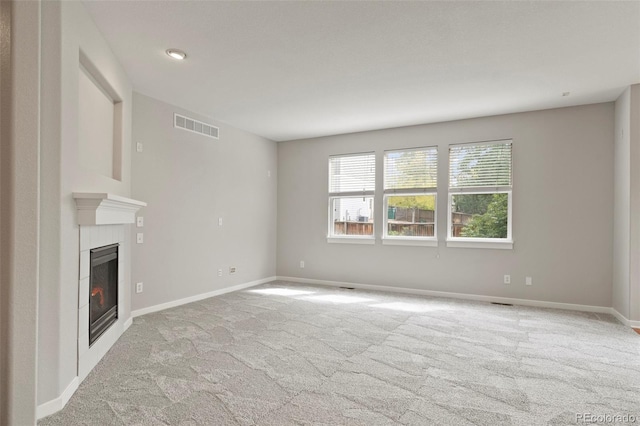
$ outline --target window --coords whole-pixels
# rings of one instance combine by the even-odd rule
[[[375,153],[362,153],[347,155],[333,156],[329,157],[329,225],[328,238],[329,242],[356,242],[373,244],[375,240],[374,233],[374,202],[375,180]]]
[[[469,144],[451,145],[449,149],[449,183],[448,246],[459,247],[512,248],[512,140],[506,140]]]
[[[430,147],[402,150],[386,151],[384,157],[384,225],[383,244],[437,245],[436,230],[437,155],[437,147]]]

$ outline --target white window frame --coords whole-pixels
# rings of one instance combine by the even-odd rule
[[[383,203],[383,222],[382,243],[385,245],[401,245],[438,247],[438,223],[437,218],[438,207],[437,186],[430,188],[385,189],[384,188]],[[388,205],[389,197],[400,196],[423,196],[426,195],[434,196],[435,201],[434,222],[434,237],[405,236],[394,236],[388,234]],[[388,150],[384,152],[383,179],[383,186],[386,182],[386,162],[387,154],[393,152],[422,151],[430,149],[435,149],[437,159],[438,151],[438,146],[426,146],[414,148]],[[437,161],[436,159],[436,176],[437,174]]]
[[[327,241],[329,243],[366,244],[375,244],[376,229],[375,224],[375,190],[368,190],[364,191],[329,192],[328,200]],[[355,197],[369,197],[373,198],[372,209],[374,220],[372,224],[372,234],[367,236],[351,235],[333,235],[334,225],[332,221],[333,211],[333,203],[335,199],[350,198]],[[374,155],[374,183],[376,176],[376,168],[377,158],[374,151],[357,153],[332,155],[328,158],[330,162],[331,157],[343,157],[367,155]],[[331,188],[331,174],[329,170],[328,183],[328,187]]]
[[[446,243],[447,247],[458,248],[513,249],[514,242],[512,233],[513,223],[512,195],[513,189],[513,174],[511,177],[512,186],[480,187],[474,187],[448,188],[447,229],[447,238]],[[504,193],[508,194],[507,238],[501,238],[455,237],[452,234],[452,197],[456,195],[497,194]],[[513,148],[513,141],[509,138],[504,140],[487,141],[474,143],[464,144],[468,146],[479,145],[487,145],[493,143],[511,143]],[[463,145],[461,144],[451,144],[450,146]],[[511,160],[513,164],[513,153]],[[449,158],[449,167],[451,167]]]

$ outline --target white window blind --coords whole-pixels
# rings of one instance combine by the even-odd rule
[[[437,186],[437,147],[424,148],[393,151],[385,151],[384,164],[384,185],[385,193],[399,193],[409,191],[413,192],[434,190]]]
[[[375,189],[375,153],[358,154],[335,156],[329,157],[329,193],[332,195],[339,195],[372,193]]]
[[[486,142],[475,144],[463,144],[449,146],[449,185],[450,189],[459,188],[511,188],[512,184],[512,140]]]

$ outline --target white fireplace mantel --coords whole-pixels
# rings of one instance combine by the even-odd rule
[[[73,193],[77,208],[77,220],[79,225],[101,225],[130,224],[135,223],[135,214],[141,208],[148,205],[144,202],[108,193]]]

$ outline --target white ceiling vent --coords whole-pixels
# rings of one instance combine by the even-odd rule
[[[199,134],[216,139],[219,139],[219,128],[209,124],[184,116],[174,113],[174,127]]]

